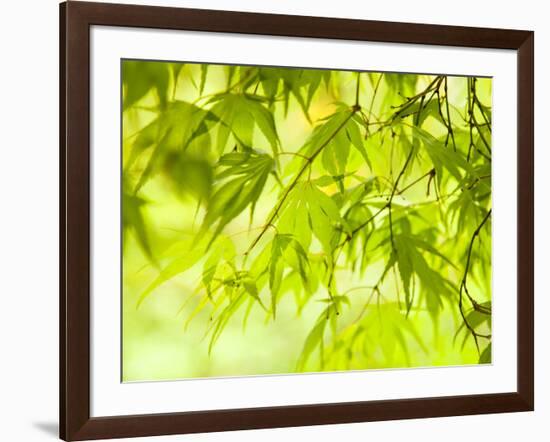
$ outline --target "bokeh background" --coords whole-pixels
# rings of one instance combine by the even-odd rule
[[[200,187],[182,193],[165,170],[160,170],[140,188],[139,197],[143,204],[135,212],[135,206],[122,207],[126,215],[138,213],[140,227],[124,228],[123,263],[123,381],[167,380],[187,378],[295,373],[307,337],[325,305],[320,300],[327,297],[321,290],[300,310],[291,289],[280,298],[275,321],[259,307],[253,307],[244,324],[245,309],[241,309],[232,317],[212,352],[208,351],[209,338],[205,333],[212,318],[210,310],[205,309],[192,316],[205,295],[199,291],[204,260],[160,285],[143,300],[140,296],[157,277],[171,255],[190,251],[204,211],[197,204]],[[479,363],[480,353],[464,328],[454,298],[444,299],[436,317],[426,308],[415,304],[407,318],[403,313],[403,306],[398,306],[400,281],[396,272],[389,272],[380,288],[385,299],[373,302],[364,313],[365,297],[372,291],[353,288],[375,285],[385,264],[383,259],[373,263],[362,277],[344,270],[338,274],[340,292],[349,292],[350,305],[337,320],[342,330],[361,314],[369,324],[368,338],[363,345],[369,351],[349,364],[337,360],[320,363],[317,350],[301,371],[396,368],[470,364]],[[124,169],[124,180],[135,182],[146,167],[150,152],[131,160],[139,133],[160,115],[160,109],[168,102],[178,100],[208,106],[204,98],[225,90],[228,80],[228,66],[209,65],[206,76],[202,65],[127,61],[135,65],[123,71],[123,162],[136,161],[134,169]],[[274,105],[273,114],[281,146],[289,146],[288,150],[297,151],[312,133],[312,124],[336,112],[336,102],[353,103],[357,78],[350,72],[332,72],[330,86],[318,88],[308,110],[309,122],[299,102],[291,96],[286,113],[281,102]],[[402,103],[406,94],[410,96],[424,89],[435,77],[427,75],[409,76],[394,74],[379,82],[380,73],[365,74],[361,87],[362,102],[380,117]],[[468,104],[468,78],[448,76],[449,94],[458,139],[461,130],[467,133],[464,117]],[[224,232],[242,253],[258,233],[250,225],[249,214],[247,210],[225,227]],[[256,229],[277,202],[279,191],[275,178],[270,177],[255,210]],[[481,303],[490,301],[490,275],[482,272],[471,278],[470,289]],[[491,79],[476,79],[479,99],[490,108],[491,98]],[[398,169],[403,157],[389,158],[384,152],[372,160],[380,169]],[[428,117],[422,128],[437,138],[445,137],[446,129],[436,119]],[[400,195],[395,199],[418,202],[427,198],[425,185],[411,188],[405,197]],[[253,135],[255,148],[269,153],[269,143],[257,127]],[[353,169],[366,177],[371,173],[358,156],[351,159]],[[462,269],[445,269],[450,280],[460,280]],[[193,149],[209,149],[210,139],[197,142]],[[290,165],[293,158],[280,156],[281,168]],[[322,189],[330,194],[339,191],[335,183]],[[453,249],[453,238],[447,238],[446,248]],[[455,236],[464,250],[467,246],[462,238]],[[414,182],[412,174],[404,184]]]

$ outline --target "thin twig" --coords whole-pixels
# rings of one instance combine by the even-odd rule
[[[425,178],[429,176],[430,176],[432,180],[435,173],[435,169],[432,168],[432,169],[423,175],[418,178],[414,181],[405,187],[397,191],[396,195],[400,195],[412,187]]]
[[[478,337],[489,339],[491,338],[491,334],[481,334],[477,332],[468,321],[465,314],[463,304],[463,293],[465,293],[475,310],[485,314],[491,315],[490,309],[481,305],[471,297],[467,288],[467,279],[470,266],[473,247],[476,239],[478,237],[481,230],[490,217],[493,209],[490,209],[485,216],[472,235],[468,249],[467,256],[467,260],[463,276],[459,290],[459,309],[465,325],[472,335],[479,353]]]
[[[450,115],[449,103],[448,92],[447,81],[447,77],[445,77],[444,84],[445,100],[447,117],[447,121],[448,125],[447,126],[452,140],[454,151],[456,151],[456,146],[454,134],[452,127],[452,123]]]
[[[397,252],[395,245],[393,231],[392,208],[392,204],[394,196],[395,196],[398,185],[408,166],[412,158],[414,151],[414,146],[412,146],[407,157],[405,162],[399,174],[398,175],[393,187],[388,203],[385,207],[387,207],[389,212],[390,240],[391,238],[392,249],[396,254]]]
[[[358,109],[355,105],[350,114],[345,119],[318,149],[309,157],[305,161],[303,166],[289,185],[273,210],[273,212],[266,223],[264,228],[251,244],[244,255],[248,255],[260,240],[267,230],[269,225],[274,221],[287,198],[290,193],[294,188],[303,174],[315,159],[321,152],[332,140],[337,134],[349,121]]]

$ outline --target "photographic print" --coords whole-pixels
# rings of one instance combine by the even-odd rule
[[[218,377],[466,365],[491,363],[491,154],[492,78],[462,76],[154,61],[122,59],[121,68],[122,339],[122,382]]]

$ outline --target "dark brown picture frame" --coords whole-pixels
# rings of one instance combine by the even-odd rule
[[[534,410],[534,264],[534,177],[534,33],[529,31],[492,29],[249,13],[81,2],[71,1],[60,5],[60,435],[63,440],[79,440],[313,425],[506,412]],[[518,106],[517,175],[518,181],[517,232],[517,322],[517,391],[488,394],[326,404],[318,404],[160,414],[90,417],[90,167],[89,143],[90,29],[92,25],[169,29],[367,41],[394,43],[407,43],[516,50],[518,57]]]

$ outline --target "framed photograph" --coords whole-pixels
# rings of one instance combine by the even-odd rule
[[[60,6],[61,271],[60,284],[60,438],[80,440],[534,410],[533,357],[533,32],[69,1]]]

